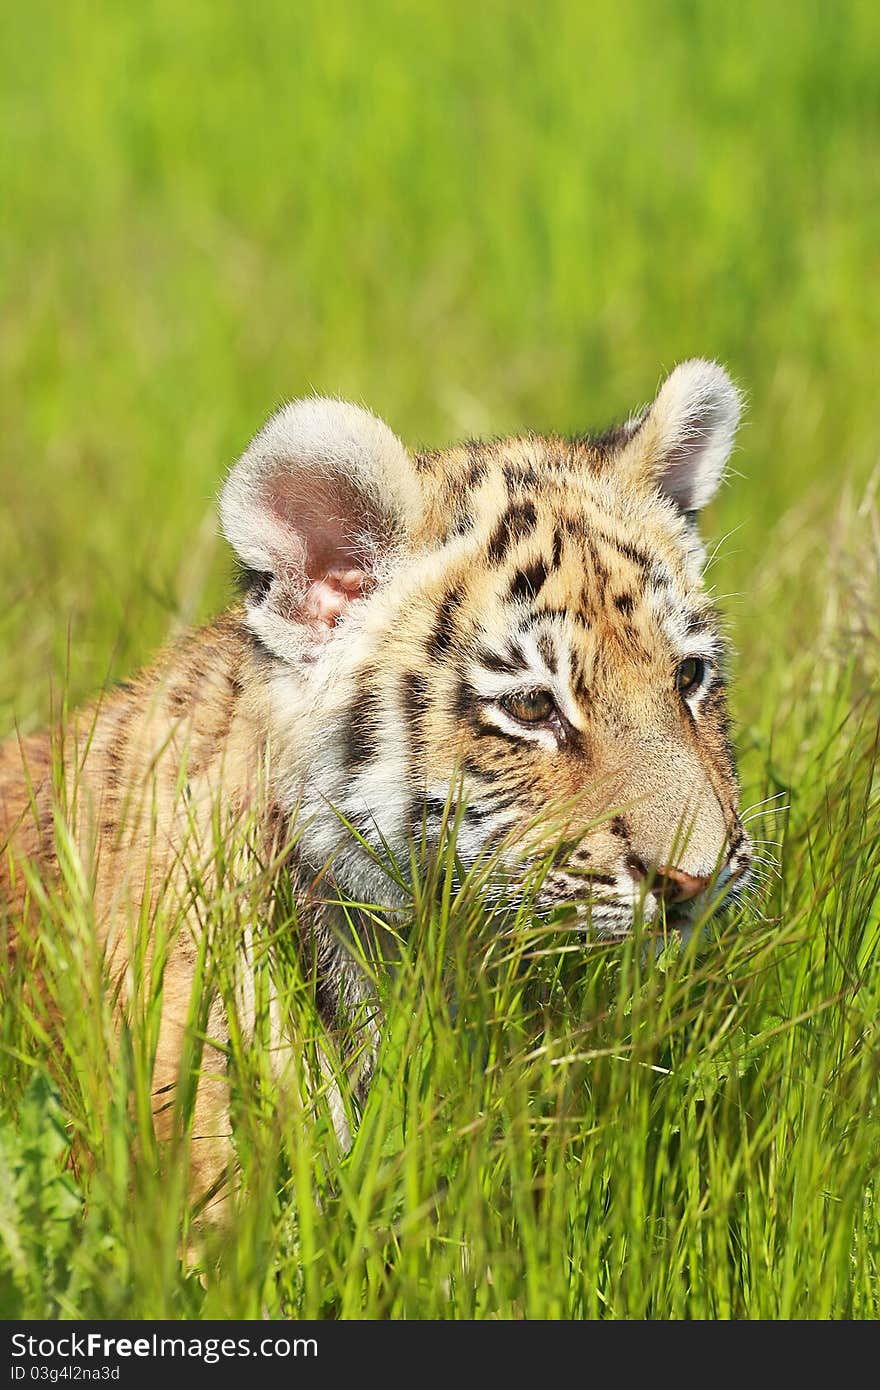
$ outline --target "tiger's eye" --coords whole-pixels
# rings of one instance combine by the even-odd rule
[[[544,690],[537,689],[533,690],[512,692],[502,697],[500,703],[503,709],[514,718],[525,724],[534,724],[544,722],[551,718],[555,711],[555,702],[549,693]]]
[[[690,657],[681,662],[676,672],[676,685],[679,692],[683,694],[691,693],[701,685],[705,674],[705,663],[702,659],[695,657]]]

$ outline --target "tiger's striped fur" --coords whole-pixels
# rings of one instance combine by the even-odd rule
[[[230,474],[219,502],[223,527],[246,572],[245,602],[168,650],[152,669],[71,720],[62,737],[69,811],[93,884],[96,915],[111,970],[125,976],[129,936],[118,927],[160,880],[188,892],[185,847],[208,842],[218,803],[231,820],[248,812],[264,832],[263,861],[296,829],[300,891],[325,868],[349,898],[400,907],[391,881],[340,820],[343,816],[380,855],[389,846],[405,865],[412,835],[437,839],[450,803],[460,802],[458,853],[467,865],[492,846],[516,846],[519,866],[547,847],[539,827],[567,846],[540,889],[543,905],[569,904],[609,937],[627,932],[637,906],[649,922],[667,906],[682,916],[746,881],[751,851],[737,812],[737,785],[725,705],[723,637],[702,580],[704,557],[694,518],[719,485],[739,415],[738,395],[720,366],[694,360],[675,369],[651,406],[601,438],[521,437],[410,455],[387,427],[359,407],[317,399],[287,405],[268,422]],[[22,889],[14,858],[29,855],[51,873],[53,853],[51,747],[48,733],[0,747],[0,886],[13,914]],[[202,925],[194,912],[191,933],[177,936],[167,966],[154,1089],[164,1096],[175,1082]],[[323,907],[314,909],[309,949],[318,951],[326,1012],[364,1000],[368,987]],[[226,1130],[226,1082],[218,1075],[200,1085],[195,1134]],[[217,1145],[194,1147],[197,1183],[204,1188],[217,1169]],[[222,1009],[214,1004],[208,1032],[222,1036]],[[523,699],[546,717],[522,719]],[[683,693],[681,671],[700,673]]]

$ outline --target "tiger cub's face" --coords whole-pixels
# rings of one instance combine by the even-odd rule
[[[370,900],[393,897],[366,851],[340,829],[340,811],[378,851],[387,845],[405,865],[412,837],[439,838],[449,804],[460,803],[457,851],[467,865],[494,847],[508,864],[526,865],[553,844],[559,852],[539,892],[542,906],[579,905],[605,936],[627,932],[637,908],[648,921],[665,914],[677,921],[719,900],[749,872],[750,846],[739,819],[724,690],[724,645],[702,579],[704,555],[694,516],[717,490],[731,446],[740,408],[736,391],[720,367],[696,360],[674,370],[651,407],[600,439],[518,438],[411,456],[385,426],[360,408],[318,399],[285,406],[262,430],[228,478],[220,504],[225,531],[251,575],[247,619],[270,664],[273,754],[282,800],[299,816],[304,852],[317,869],[329,859],[345,891]]]

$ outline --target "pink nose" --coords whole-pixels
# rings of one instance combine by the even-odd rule
[[[666,903],[671,905],[689,901],[707,888],[711,879],[707,877],[695,876],[675,868],[663,866],[657,869],[656,879],[651,890],[656,897]]]
[[[668,905],[673,905],[690,901],[709,886],[711,880],[707,877],[695,876],[673,867],[661,866],[654,871],[653,881],[650,891],[654,896]],[[638,883],[649,877],[651,873],[644,862],[635,855],[630,855],[627,864],[631,876]]]

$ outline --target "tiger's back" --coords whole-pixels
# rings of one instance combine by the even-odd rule
[[[260,725],[260,682],[252,677],[253,643],[239,610],[232,610],[207,627],[186,635],[163,653],[154,666],[80,710],[64,726],[0,743],[0,842],[5,849],[0,866],[0,889],[6,903],[20,901],[25,885],[14,869],[17,860],[34,860],[51,873],[55,858],[53,822],[60,812],[68,819],[84,861],[92,870],[99,919],[105,920],[121,887],[137,896],[151,876],[158,882],[172,878],[183,840],[205,829],[220,791],[230,808],[243,807],[253,798],[260,747],[266,736]]]

